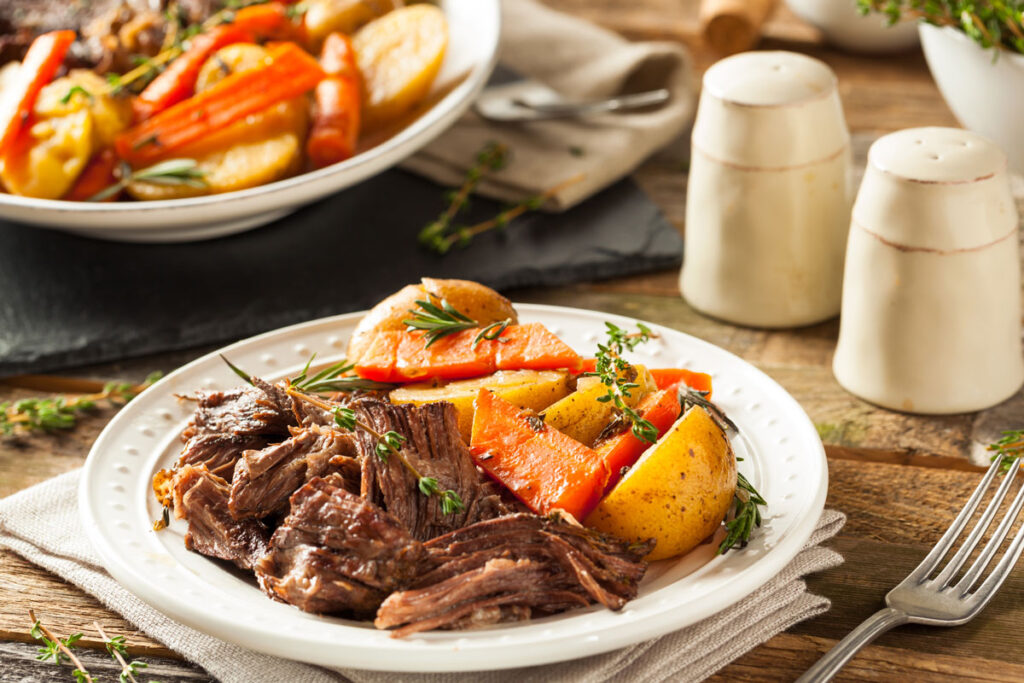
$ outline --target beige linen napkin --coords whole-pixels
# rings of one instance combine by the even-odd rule
[[[487,177],[477,188],[480,194],[512,202],[543,192],[579,175],[583,178],[559,191],[546,208],[560,210],[570,207],[631,172],[643,160],[678,137],[693,118],[696,84],[687,53],[679,44],[663,42],[632,43],[607,30],[550,9],[533,0],[503,0],[500,63],[523,76],[546,85],[568,100],[584,100],[667,87],[672,95],[670,101],[656,110],[596,116],[589,118],[510,124],[489,123],[472,112],[401,166],[446,185],[458,185],[480,149],[489,141],[505,143],[512,155],[506,168]],[[529,86],[522,83],[499,87],[503,94],[514,95]]]
[[[381,683],[399,680],[411,683],[501,683],[525,680],[602,682],[607,681],[698,681],[710,675],[745,652],[792,625],[828,610],[829,600],[806,592],[801,576],[840,565],[842,556],[818,545],[836,534],[846,519],[840,512],[825,511],[805,549],[778,575],[740,603],[700,623],[661,638],[606,654],[553,665],[514,670],[463,674],[423,674],[409,675],[353,670],[334,671],[254,652],[219,640],[173,621],[132,595],[105,572],[85,536],[78,511],[77,498],[81,470],[76,470],[0,500],[0,544],[90,593],[139,628],[226,683],[341,683]]]

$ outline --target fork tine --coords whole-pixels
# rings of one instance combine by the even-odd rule
[[[947,531],[919,565],[908,575],[907,580],[913,580],[919,583],[926,579],[949,550],[974,512],[996,473],[1000,469],[1001,463],[998,458],[992,465],[967,502]]]
[[[968,592],[977,580],[978,576],[984,571],[1007,536],[1014,522],[1024,507],[1024,486],[1018,492],[1012,504],[998,527],[982,552],[955,587],[961,597]]]
[[[973,611],[980,610],[988,603],[1011,572],[1024,549],[1024,526],[1020,526],[1013,540],[1006,553],[1001,559],[991,573],[973,594],[966,599],[975,603]]]
[[[1016,475],[1021,462],[1017,459],[1010,468],[984,512],[962,545],[934,580],[935,584],[941,589],[946,587],[970,556],[991,524]]]

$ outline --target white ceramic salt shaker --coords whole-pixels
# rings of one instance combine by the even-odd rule
[[[851,198],[851,160],[849,136],[838,95],[834,73],[823,62],[794,52],[769,51],[742,53],[719,61],[706,72],[692,139],[692,156],[687,192],[684,263],[680,278],[682,294],[695,309],[726,321],[758,327],[787,327],[811,324],[834,316],[839,312],[842,270]]]
[[[928,414],[947,414],[985,409],[1013,395],[1024,382],[1024,353],[1021,336],[1021,265],[1017,235],[1018,218],[1008,179],[1005,156],[990,140],[966,130],[946,128],[917,128],[892,133],[877,140],[869,151],[868,164],[853,210],[845,268],[840,336],[833,364],[835,376],[844,388],[868,401],[891,409]]]

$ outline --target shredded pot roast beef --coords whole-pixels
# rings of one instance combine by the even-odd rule
[[[363,424],[382,434],[392,430],[403,437],[400,452],[423,476],[435,478],[441,490],[453,489],[464,503],[462,511],[444,515],[437,496],[426,496],[397,456],[382,458],[376,451],[377,438],[361,429],[350,433],[335,426],[330,412],[290,398],[284,387],[253,378],[251,387],[197,394],[195,415],[182,435],[185,446],[175,468],[159,472],[153,482],[159,498],[174,508],[175,517],[187,520],[186,547],[254,571],[260,587],[271,597],[309,612],[374,619],[377,628],[392,629],[396,637],[434,628],[465,629],[530,618],[595,603],[616,609],[635,596],[651,544],[631,545],[558,518],[522,513],[518,504],[502,498],[501,489],[475,466],[459,432],[452,404],[397,405],[372,397],[341,398]]]

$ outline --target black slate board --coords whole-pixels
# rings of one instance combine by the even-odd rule
[[[415,237],[419,228],[443,209],[443,192],[437,185],[401,170],[391,170],[262,228],[217,240],[175,245],[145,245],[112,243],[0,221],[0,376],[43,371],[234,340],[293,323],[366,308],[387,294],[422,276],[455,277],[480,281],[500,290],[528,286],[552,286],[676,266],[681,260],[681,238],[656,207],[631,180],[622,181],[560,216],[534,213],[517,219],[505,234],[493,233],[477,237],[469,248],[438,257],[418,248]],[[475,199],[465,219],[473,222],[493,216],[502,206],[489,200]]]

